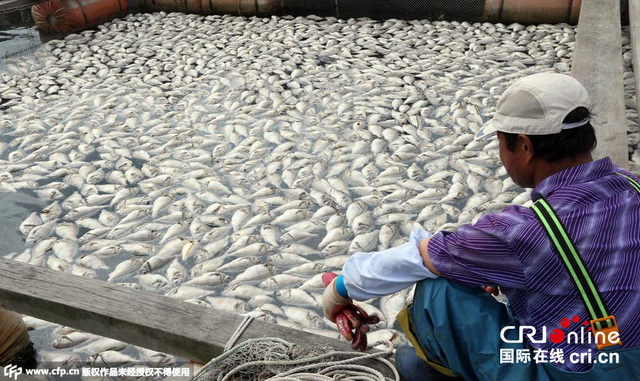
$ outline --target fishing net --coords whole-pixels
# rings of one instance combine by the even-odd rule
[[[392,351],[383,351],[367,354],[355,352],[338,352],[326,345],[303,345],[293,344],[278,338],[265,338],[248,340],[211,361],[202,368],[192,381],[267,380],[277,381],[294,380],[378,380],[383,381],[388,380],[381,372],[367,365],[363,361],[375,359],[390,369],[390,374],[394,375],[395,380],[400,380],[394,365],[382,357],[388,356]]]

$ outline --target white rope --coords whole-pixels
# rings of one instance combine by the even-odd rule
[[[235,344],[239,338],[254,318],[251,316],[246,315],[243,320],[232,336],[229,339],[224,348],[224,352],[226,352],[230,350]]]
[[[321,381],[347,380],[350,381],[386,381],[385,377],[378,371],[372,368],[366,366],[353,364],[344,364],[342,365],[336,365],[323,370],[318,373],[297,373],[287,376],[283,376],[277,375],[268,379],[268,381],[281,381],[298,380]]]
[[[280,375],[275,376],[268,379],[270,381],[284,381],[292,378],[297,379],[301,379],[303,378],[313,380],[333,380],[337,379],[346,380],[366,380],[385,381],[385,377],[381,373],[374,369],[366,366],[352,364],[348,365],[343,365],[334,366],[321,371],[318,373],[296,373],[293,375],[281,377]],[[343,376],[341,377],[334,377],[336,376]]]
[[[257,366],[272,365],[289,365],[306,364],[274,376],[266,380],[275,381],[304,380],[315,381],[335,380],[336,378],[328,374],[324,375],[321,373],[329,373],[333,375],[351,374],[353,377],[340,378],[341,380],[352,381],[359,380],[382,381],[386,380],[383,374],[372,368],[365,366],[354,364],[355,362],[367,359],[376,359],[389,367],[393,371],[395,381],[401,380],[393,364],[388,361],[380,357],[386,356],[392,353],[392,349],[380,352],[367,354],[354,352],[331,352],[312,357],[286,361],[264,361],[264,360],[249,362],[241,365],[226,374],[222,381],[227,381],[235,374],[243,370]],[[351,356],[352,358],[337,361],[319,362],[317,361],[336,356]],[[307,373],[302,371],[325,368],[318,373]],[[349,372],[349,370],[357,370],[360,372]]]
[[[394,365],[385,358],[393,352],[393,348],[373,353],[365,353],[353,351],[331,351],[330,347],[317,345],[299,346],[278,338],[249,339],[232,349],[234,344],[252,320],[248,315],[240,325],[226,344],[224,353],[207,364],[201,370],[192,380],[197,381],[227,381],[243,379],[252,379],[259,376],[261,380],[270,381],[383,381],[392,380],[399,381],[400,377]],[[388,368],[393,376],[387,379],[382,372],[382,368]],[[371,367],[371,359],[379,362],[380,366]],[[362,360],[369,360],[368,365],[362,365]],[[297,357],[300,355],[309,357]]]
[[[385,381],[385,377],[375,369],[361,365],[353,364],[354,363],[361,360],[371,358],[381,361],[391,368],[397,381],[400,379],[396,369],[391,363],[384,359],[377,358],[386,355],[391,354],[391,350],[387,351],[370,354],[362,354],[354,352],[331,352],[326,355],[357,355],[350,359],[305,365],[280,374],[270,379],[271,380],[279,380],[279,377],[291,374],[297,374],[301,371],[320,368],[324,368],[318,374],[329,373],[336,373],[340,374],[348,369],[355,369],[375,377],[368,377],[367,380],[372,380]],[[306,359],[311,362],[314,358]],[[357,375],[365,376],[362,372]]]

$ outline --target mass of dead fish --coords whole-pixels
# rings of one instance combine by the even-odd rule
[[[213,308],[251,315],[272,322],[338,338],[336,328],[321,316],[322,272],[338,271],[353,252],[381,250],[404,243],[413,229],[448,230],[510,205],[528,203],[530,194],[512,183],[499,161],[497,140],[474,141],[474,134],[491,116],[499,96],[516,78],[543,71],[568,72],[576,30],[568,25],[527,26],[480,23],[286,17],[256,18],[157,13],[133,15],[45,44],[31,56],[8,61],[0,75],[0,192],[15,192],[28,188],[50,203],[25,218],[19,229],[27,244],[26,251],[7,255],[14,260],[155,292]],[[59,362],[99,364],[134,361],[120,352],[126,344],[60,327],[48,356]],[[368,341],[373,345],[403,339],[394,324],[397,311],[413,297],[409,289],[361,305],[382,318]],[[174,359],[140,349],[142,358],[167,365]],[[630,126],[630,153],[639,141],[637,123]]]

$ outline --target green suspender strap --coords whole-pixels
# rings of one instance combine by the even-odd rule
[[[609,332],[618,330],[617,324],[614,317],[609,313],[576,248],[553,209],[545,199],[541,198],[533,204],[531,208],[540,221],[544,229],[578,290],[591,317],[592,332],[603,331],[607,337]],[[619,173],[629,181],[635,190],[640,194],[640,184],[629,176]],[[621,344],[621,342],[611,343],[602,343],[598,340],[598,350],[608,346]]]
[[[629,181],[636,191],[640,194],[640,185],[637,181],[630,177],[621,173],[617,172],[615,172],[619,175],[624,177]]]

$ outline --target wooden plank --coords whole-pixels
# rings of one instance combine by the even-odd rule
[[[594,104],[593,112],[597,115],[593,121],[598,141],[598,145],[593,154],[595,160],[609,155],[616,165],[628,168],[627,130],[625,114],[621,36],[620,9],[619,0],[583,0],[579,20],[573,56],[572,75],[582,83],[589,92]]]
[[[14,311],[147,348],[202,362],[206,362],[221,354],[226,343],[243,320],[242,316],[196,305],[150,292],[138,290],[112,284],[104,281],[79,277],[29,265],[0,257],[0,306]],[[251,338],[280,337],[292,343],[328,345],[338,350],[351,350],[349,343],[302,331],[271,324],[260,320],[253,320],[237,343]]]
[[[636,100],[636,105],[640,100],[640,0],[629,0],[630,35],[631,39],[632,54],[634,77]]]

